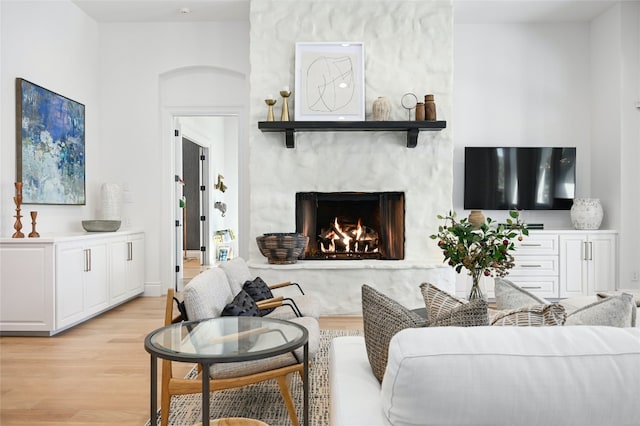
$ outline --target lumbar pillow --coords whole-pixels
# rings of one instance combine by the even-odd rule
[[[255,302],[273,298],[274,296],[266,282],[259,277],[257,277],[253,280],[247,280],[243,285],[242,289],[248,293]],[[259,315],[262,316],[266,315],[272,312],[276,308],[269,308],[260,310],[259,311]]]
[[[499,310],[507,310],[519,308],[525,306],[547,304],[547,301],[537,296],[508,280],[500,278],[495,278],[495,294],[496,308]]]
[[[618,327],[636,327],[636,317],[637,307],[633,295],[626,293],[615,296],[611,296],[598,301],[578,309],[568,315],[565,325],[596,325]]]
[[[560,326],[565,324],[567,316],[564,306],[556,303],[546,304],[527,306],[515,309],[499,312],[491,319],[491,325],[498,326]]]
[[[220,316],[259,316],[258,309],[256,303],[250,295],[246,291],[242,290],[241,292],[237,294],[231,302],[225,306]]]
[[[390,298],[367,285],[362,285],[362,303],[365,344],[370,364],[375,377],[381,382],[385,372],[388,358],[388,348],[391,338],[402,329],[416,327],[424,327],[425,319]]]
[[[627,293],[633,295],[635,299],[636,305],[638,307],[640,307],[640,289],[623,289],[625,290],[620,290],[608,292],[599,292],[598,291],[597,296],[599,299],[603,299],[608,297],[620,295],[620,294]]]
[[[420,287],[425,303],[426,309],[427,324],[430,326],[484,326],[488,325],[487,302],[483,300],[470,302],[459,299],[440,289],[434,285],[429,283],[422,283]]]

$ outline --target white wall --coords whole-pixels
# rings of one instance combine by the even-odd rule
[[[469,213],[463,210],[464,146],[569,146],[577,148],[577,196],[591,196],[590,159],[590,72],[589,23],[533,24],[494,24],[454,24],[454,119],[451,125],[455,128],[454,185],[453,201],[455,209],[465,217]],[[571,228],[569,211],[524,211],[523,220],[532,223],[544,223],[546,228]],[[505,211],[485,211],[485,215],[498,219],[505,219]]]
[[[22,205],[22,215],[28,217],[30,209],[38,211],[37,228],[41,235],[74,231],[82,232],[81,220],[97,218],[100,205],[100,185],[104,182],[100,157],[102,138],[100,132],[99,79],[100,74],[98,45],[99,27],[73,4],[67,1],[1,1],[0,6],[1,13],[0,32],[0,55],[1,59],[0,78],[0,120],[2,124],[0,132],[0,235],[10,236],[13,232],[15,209],[14,203],[16,171],[15,100],[15,78],[20,77],[79,102],[85,105],[86,206]],[[22,219],[23,231],[26,235],[30,230],[30,220]]]

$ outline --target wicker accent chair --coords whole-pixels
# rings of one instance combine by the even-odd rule
[[[293,425],[300,426],[288,385],[287,376],[296,372],[302,377],[304,373],[303,356],[303,348],[298,348],[294,354],[289,353],[260,360],[212,365],[209,372],[211,392],[244,386],[272,379],[276,380]],[[189,320],[195,320],[219,317],[226,304],[234,300],[225,273],[220,268],[212,268],[200,274],[189,282],[182,293],[187,314]],[[202,393],[201,371],[196,379],[187,379],[173,376],[171,361],[162,360],[161,408],[161,426],[167,426],[172,395],[178,395]],[[316,319],[308,317],[297,317],[290,320],[305,327],[309,334],[309,360],[313,359],[318,350],[319,342],[319,326]],[[175,316],[173,312],[175,292],[170,288],[167,293],[165,316],[165,326],[183,320],[182,315]]]
[[[302,316],[318,319],[320,315],[318,299],[311,295],[305,294],[299,284],[289,281],[268,285],[272,292],[274,297],[281,298],[285,307],[277,309],[268,316],[283,319],[292,318],[291,309],[286,309],[286,305],[290,304],[299,310]],[[250,281],[255,278],[251,273],[246,262],[243,258],[237,257],[222,263],[218,266],[224,271],[231,286],[233,294],[237,294],[241,290],[246,281]]]

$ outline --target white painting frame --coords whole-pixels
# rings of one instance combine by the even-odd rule
[[[365,121],[364,42],[297,42],[295,53],[295,89],[294,96],[296,121]]]

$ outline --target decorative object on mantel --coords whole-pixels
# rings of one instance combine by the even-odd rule
[[[524,235],[528,235],[528,230],[526,226],[520,219],[518,211],[510,211],[505,224],[494,224],[492,219],[488,218],[477,228],[465,218],[457,221],[455,212],[449,212],[448,216],[437,215],[438,219],[445,220],[444,225],[439,226],[438,233],[430,236],[431,239],[438,239],[438,246],[443,250],[444,260],[459,273],[465,267],[472,279],[472,285],[468,300],[484,299],[485,297],[480,287],[480,279],[482,275],[504,277],[514,265],[514,257],[510,252],[515,249],[514,238],[522,241]]]
[[[423,102],[417,102],[416,106],[415,107],[415,121],[424,121],[425,119],[425,106]]]
[[[30,238],[36,238],[40,237],[39,233],[36,230],[36,225],[37,211],[32,211],[30,212],[32,228],[32,232],[28,234],[29,239]]]
[[[280,121],[288,121],[290,120],[288,107],[288,98],[291,94],[291,93],[288,86],[286,86],[279,92],[283,99],[283,102],[281,116]]]
[[[570,215],[571,221],[576,230],[595,230],[599,228],[603,219],[603,209],[599,199],[591,198],[575,198],[570,211]]]
[[[402,96],[401,100],[401,104],[406,110],[407,108],[408,116],[408,121],[411,121],[412,117],[412,111],[415,107],[416,109],[417,101],[417,96],[413,93],[406,93]]]
[[[120,228],[121,222],[120,220],[82,220],[82,226],[85,231],[90,232],[115,232]]]
[[[372,109],[373,115],[373,121],[385,121],[389,120],[390,116],[391,108],[391,104],[388,98],[380,96],[373,103]]]
[[[468,217],[468,221],[473,225],[475,229],[479,229],[481,225],[485,222],[486,219],[482,211],[483,210],[472,210],[469,215]]]
[[[435,121],[436,119],[436,106],[434,100],[434,95],[432,94],[429,94],[425,95],[425,120],[430,121]]]
[[[15,182],[16,195],[14,197],[14,201],[16,205],[16,215],[14,216],[16,219],[14,226],[14,228],[16,231],[12,236],[12,238],[24,238],[24,234],[21,232],[22,226],[21,220],[22,216],[21,215],[22,193],[22,186],[23,186],[22,182]]]
[[[274,115],[273,106],[276,104],[277,100],[273,98],[274,97],[270,94],[266,100],[265,98],[265,102],[268,106],[267,118],[266,121],[274,121]]]
[[[297,233],[267,233],[260,236],[256,237],[257,244],[260,251],[267,259],[269,264],[291,264],[296,263],[299,258],[302,258],[310,237]]]

